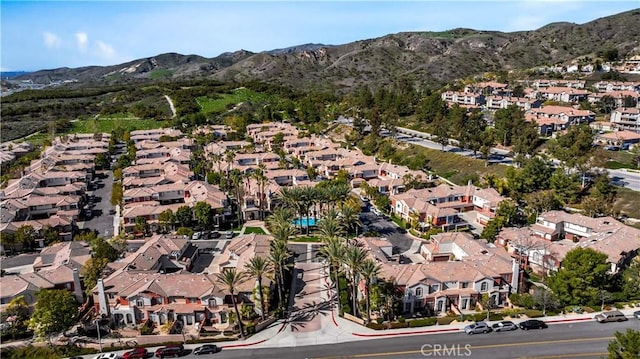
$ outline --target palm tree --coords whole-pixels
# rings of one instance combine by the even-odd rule
[[[323,238],[330,238],[341,237],[344,233],[344,228],[340,222],[338,217],[339,215],[334,209],[330,209],[322,220],[318,223],[318,228]]]
[[[280,203],[286,208],[292,210],[297,217],[301,217],[303,212],[302,205],[302,193],[299,187],[282,187],[279,197]],[[302,225],[300,222],[300,229],[302,232]]]
[[[343,262],[349,269],[349,271],[352,289],[352,299],[353,307],[352,311],[353,315],[357,315],[357,291],[359,276],[360,269],[364,260],[366,256],[365,250],[363,248],[355,246],[347,247],[343,258]]]
[[[300,205],[305,218],[309,219],[309,211],[310,207],[313,207],[316,201],[316,196],[314,188],[310,186],[300,187],[301,197],[301,201]],[[307,219],[306,224],[306,234],[309,235],[310,229],[309,222]]]
[[[243,324],[240,315],[237,304],[237,300],[235,296],[236,288],[247,280],[246,273],[237,271],[236,268],[226,268],[223,272],[216,274],[216,279],[219,284],[225,285],[230,293],[236,316],[238,319],[239,328],[240,332],[240,338],[244,338]]]
[[[277,228],[284,227],[290,227],[292,222],[294,218],[294,212],[288,208],[282,207],[278,207],[272,212],[270,216],[266,218],[266,224],[270,231],[273,232],[277,231]]]
[[[283,292],[284,282],[284,271],[292,265],[288,262],[292,255],[287,246],[287,242],[282,240],[275,239],[271,242],[270,255],[269,259],[274,269],[278,291],[279,308],[283,309],[284,303],[284,296]]]
[[[381,271],[381,266],[370,258],[367,258],[362,264],[360,268],[360,274],[365,281],[366,302],[367,322],[371,322],[370,299],[370,285],[373,279],[379,276]]]
[[[341,224],[349,234],[352,230],[362,226],[362,222],[360,220],[360,210],[355,208],[350,205],[344,205],[341,210],[339,217]]]
[[[329,263],[334,276],[333,280],[335,284],[336,288],[338,304],[337,303],[338,308],[341,302],[340,299],[341,292],[340,291],[339,275],[338,275],[343,258],[345,248],[342,242],[339,238],[335,237],[327,237],[323,239],[324,244],[319,250],[320,255],[327,259]]]
[[[264,173],[265,169],[264,164],[260,163],[257,170],[253,173],[253,177],[255,178],[257,183],[259,187],[259,200],[260,220],[264,220],[265,205],[264,205],[266,201],[265,186],[267,182],[267,178]]]
[[[258,282],[258,287],[260,304],[261,312],[261,318],[264,322],[265,318],[265,303],[264,294],[262,288],[262,279],[265,273],[272,271],[271,263],[265,258],[261,256],[257,256],[250,259],[248,263],[245,264],[245,268],[248,274],[252,277],[256,278]]]

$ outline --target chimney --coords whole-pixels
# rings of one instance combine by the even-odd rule
[[[79,272],[77,268],[73,268],[73,278],[74,294],[76,298],[76,299],[80,304],[84,303],[84,298],[81,284],[80,279]]]
[[[109,314],[109,308],[105,292],[103,280],[98,278],[97,282],[98,292],[99,310],[99,314],[102,316],[108,316]]]

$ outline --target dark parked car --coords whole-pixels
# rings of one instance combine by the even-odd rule
[[[520,329],[524,330],[535,329],[543,329],[548,327],[547,324],[540,320],[532,319],[521,322],[519,325]]]
[[[170,345],[172,346],[168,346],[160,348],[156,350],[155,355],[158,358],[174,357],[178,357],[182,355],[184,353],[184,349],[182,345]]]
[[[218,238],[221,236],[220,232],[216,231],[212,231],[209,235],[210,240],[211,239]]]
[[[128,351],[123,354],[122,358],[125,359],[142,359],[146,358],[148,353],[147,349],[143,348],[135,348],[132,350]]]
[[[512,322],[510,321],[502,321],[492,325],[492,329],[496,332],[507,331],[517,330],[518,326]]]
[[[194,355],[209,354],[213,354],[221,351],[221,348],[216,346],[216,345],[211,344],[207,344],[201,346],[194,349],[193,352]]]
[[[636,319],[640,319],[640,311],[635,311],[633,314],[633,315]]]

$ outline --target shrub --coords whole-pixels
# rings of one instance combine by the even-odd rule
[[[389,323],[388,327],[389,329],[406,328],[408,327],[408,323],[404,322],[391,322],[393,323]]]
[[[527,309],[531,309],[534,307],[534,303],[533,296],[527,293],[523,294],[519,294],[515,293],[509,296],[509,298],[512,304],[517,306],[526,308]]]
[[[398,320],[399,323],[405,323],[405,318],[403,316],[399,316],[397,320]]]
[[[490,313],[489,320],[492,321],[496,321],[503,320],[504,318],[504,313]]]
[[[378,330],[382,330],[386,327],[383,324],[379,323],[372,323],[374,322],[367,324],[366,326],[371,329]]]
[[[514,318],[520,318],[518,317],[522,314],[523,310],[518,308],[513,308],[515,309],[508,309],[503,312],[504,315],[507,316]]]
[[[378,324],[382,324],[384,322],[384,318],[380,317],[378,318],[376,318],[376,323]]]
[[[449,324],[457,318],[455,317],[440,317],[442,318],[437,318],[437,323],[440,325],[447,325]]]
[[[153,333],[153,327],[145,325],[143,326],[141,326],[139,332],[140,330],[140,335],[152,335]]]
[[[614,305],[616,309],[622,309],[626,306],[625,305],[624,303],[618,303],[620,302],[614,304]]]
[[[246,329],[245,331],[247,335],[252,335],[256,333],[256,330],[254,325],[249,325],[244,329]]]
[[[542,317],[544,316],[542,312],[543,311],[532,309],[526,309],[523,314],[527,316],[529,318],[537,318]]]
[[[425,318],[423,319],[417,319],[409,321],[408,324],[409,327],[416,327],[431,326],[436,324],[438,319],[434,318]]]

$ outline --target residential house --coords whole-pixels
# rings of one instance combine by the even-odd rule
[[[611,113],[610,122],[615,125],[618,129],[623,130],[627,130],[635,132],[640,134],[640,109],[636,108],[617,108]]]

